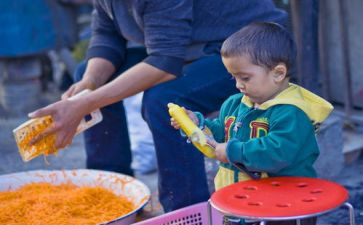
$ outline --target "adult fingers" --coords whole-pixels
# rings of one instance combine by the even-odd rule
[[[51,134],[55,133],[57,131],[58,127],[53,124],[51,125],[45,129],[45,130],[29,141],[30,146],[31,145],[35,144],[35,143]]]
[[[41,117],[43,116],[52,115],[54,113],[53,106],[55,104],[52,104],[47,106],[32,112],[27,115],[31,118]]]
[[[68,91],[65,92],[62,96],[62,100],[67,99],[71,97],[85,89],[86,89],[86,86],[85,86],[80,83],[75,83],[77,84],[74,84],[70,87]]]
[[[65,148],[71,144],[72,144],[72,141],[74,134],[72,136],[71,132],[66,132],[64,133],[65,132],[58,134],[56,140],[55,146],[57,149],[61,149]]]
[[[74,95],[74,93],[76,86],[74,83],[67,91],[62,94],[61,98],[62,100],[67,99],[72,96]]]

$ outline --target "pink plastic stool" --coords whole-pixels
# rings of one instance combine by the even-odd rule
[[[226,215],[247,219],[258,220],[261,225],[265,225],[266,221],[289,220],[297,220],[297,224],[300,225],[300,220],[306,218],[318,216],[333,210],[343,205],[348,206],[350,217],[350,224],[355,225],[353,206],[347,202],[348,196],[347,190],[339,184],[329,181],[315,178],[297,177],[275,177],[263,179],[245,181],[230,185],[219,190],[212,195],[210,202],[214,208]]]

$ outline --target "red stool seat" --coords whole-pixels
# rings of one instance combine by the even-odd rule
[[[348,198],[348,193],[346,189],[339,184],[325,180],[315,178],[297,177],[273,177],[264,179],[244,181],[230,185],[219,190],[214,193],[211,198],[211,205],[225,214],[230,215],[237,216],[248,219],[275,220],[280,218],[285,220],[289,218],[295,219],[314,216],[322,214],[332,210],[340,206],[346,202]]]

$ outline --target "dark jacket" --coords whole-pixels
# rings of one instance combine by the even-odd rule
[[[160,69],[177,76],[181,75],[184,63],[201,57],[205,55],[218,53],[222,42],[230,35],[252,21],[269,21],[283,23],[286,18],[286,13],[277,9],[271,0],[145,0],[95,0],[95,8],[93,20],[93,33],[88,53],[88,58],[97,57],[105,58],[112,62],[117,68],[121,65],[124,59],[127,40],[137,42],[145,46],[149,56],[143,61]]]

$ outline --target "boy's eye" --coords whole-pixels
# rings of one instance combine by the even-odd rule
[[[246,82],[249,81],[250,78],[248,77],[242,77],[241,80]]]

